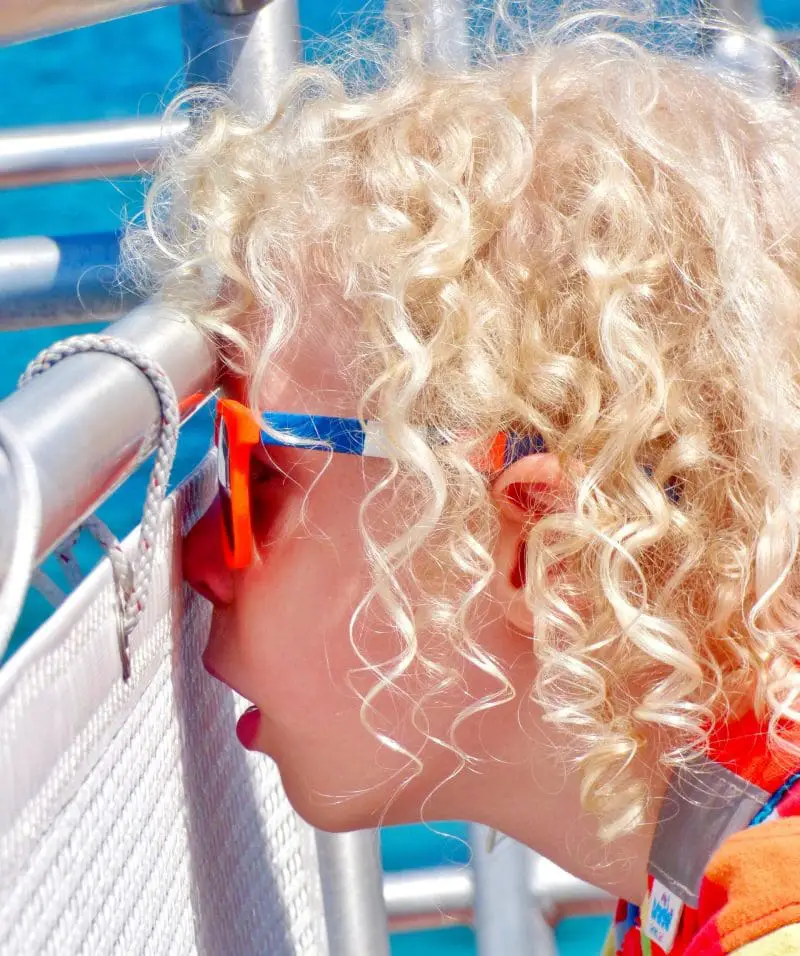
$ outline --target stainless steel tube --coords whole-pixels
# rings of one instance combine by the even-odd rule
[[[228,15],[231,4],[215,0],[203,6],[184,7],[182,11],[184,38],[189,54],[187,80],[203,79],[215,83],[227,78],[233,96],[241,107],[255,116],[266,117],[271,110],[276,84],[295,61],[299,52],[297,9],[296,0],[272,0],[256,14]],[[373,830],[335,835],[317,830],[316,837],[330,956],[388,956],[388,930],[377,836]]]
[[[123,360],[104,355],[74,355],[1,403],[0,409],[23,433],[37,467],[42,490],[43,522],[37,554],[43,557],[110,494],[137,464],[157,416],[157,405],[150,385],[141,373]],[[181,321],[153,302],[136,310],[110,328],[109,333],[130,340],[160,363],[172,380],[180,399],[211,389],[215,358],[204,337],[187,321]],[[5,575],[15,498],[12,479],[4,458],[0,466],[0,581]],[[46,241],[24,251],[33,263],[27,281],[40,289],[53,280],[57,252]],[[269,42],[293,55],[297,27],[285,11],[295,9],[294,1],[275,0],[269,5],[283,12],[278,21],[268,7],[265,23],[290,26],[285,37],[277,28],[267,32]],[[253,30],[260,26],[259,16],[225,17],[205,12],[205,16],[214,19],[218,37],[226,22],[239,50],[248,46],[240,26],[246,21]],[[275,53],[252,79],[252,85],[270,89],[268,69],[288,62],[286,53]],[[67,13],[77,14],[79,4],[46,2],[35,9],[59,9],[64,23],[70,22]],[[133,7],[123,4],[87,5],[84,11],[94,8],[128,12]],[[22,10],[15,1],[12,7],[3,6],[0,25],[12,23],[10,12]],[[214,78],[225,82],[224,70],[218,69]],[[263,30],[259,35],[262,46],[266,41]],[[226,53],[223,64],[232,63]]]
[[[163,148],[188,128],[188,119],[178,116],[168,122],[160,117],[151,118],[69,124],[5,130],[0,133],[0,188],[10,188],[35,184],[94,179],[137,174],[148,168]]]
[[[470,867],[444,866],[389,874],[384,879],[384,899],[389,919],[393,923],[405,920],[414,920],[435,915],[446,917],[456,913],[464,913],[472,910],[475,890],[473,873]]]
[[[369,830],[342,834],[333,834],[317,831],[316,837],[330,956],[388,956],[389,951],[387,918],[382,886],[382,873],[378,849],[378,840],[376,831]]]
[[[759,0],[707,0],[705,6],[706,12],[737,24],[759,25],[763,20]]]
[[[384,877],[383,892],[391,932],[400,932],[411,929],[429,928],[473,922],[476,891],[476,878],[472,867],[443,866],[388,874]],[[572,876],[547,860],[522,849],[520,870],[522,885],[514,885],[514,895],[524,905],[537,910],[540,932],[550,934],[549,925],[565,913],[596,912],[613,907],[614,901],[609,894]],[[527,856],[531,862],[530,869],[525,862]],[[528,880],[526,891],[524,887],[526,875]]]
[[[702,41],[707,57],[715,70],[744,84],[751,92],[762,95],[771,95],[785,91],[789,80],[784,67],[771,45],[777,38],[773,31],[769,30],[764,23],[759,0],[701,0],[701,11],[708,23],[702,31]],[[724,29],[728,24],[732,29]]]
[[[233,16],[250,14],[256,12],[265,5],[265,0],[200,0],[201,4],[211,13]]]
[[[463,0],[425,0],[422,10],[427,22],[429,50],[429,58],[433,63],[452,68],[465,68],[469,62],[470,52],[469,48],[467,3]]]
[[[24,439],[35,463],[41,488],[43,522],[37,553],[41,558],[101,503],[131,471],[143,453],[146,436],[152,438],[159,414],[154,391],[144,375],[124,360],[104,354],[85,354],[70,357],[0,403],[0,413],[12,422]],[[134,343],[159,363],[172,381],[180,400],[212,388],[215,358],[204,336],[188,322],[150,302],[111,327],[114,335]],[[0,458],[0,581],[6,574],[17,496],[4,456]]]
[[[35,0],[1,0],[0,5],[0,45],[5,45],[92,24],[167,5],[171,0]]]
[[[36,236],[0,241],[0,331],[94,321],[110,322],[130,311],[139,299],[129,291],[124,281],[118,281],[119,257],[119,239],[116,233],[96,234],[58,238]]]
[[[197,4],[184,6],[181,11],[183,35],[188,55],[186,74],[187,85],[199,82],[226,83],[239,106],[258,119],[268,116],[271,111],[277,84],[297,60],[300,49],[297,0],[257,0],[261,12],[234,16],[212,12]]]
[[[478,956],[556,956],[554,937],[530,892],[533,855],[530,849],[511,839],[501,839],[490,852],[487,843],[489,832],[486,827],[474,824],[469,828],[475,875],[475,926]]]
[[[243,110],[258,118],[266,118],[271,111],[277,82],[296,60],[299,52],[299,36],[296,0],[270,0],[259,12],[232,16],[219,11],[221,0],[214,0],[213,9],[196,5],[182,9],[184,39],[188,50],[187,79],[220,82],[227,79],[232,95]],[[316,836],[330,956],[388,956],[388,930],[377,835],[374,831],[334,834],[318,831]]]

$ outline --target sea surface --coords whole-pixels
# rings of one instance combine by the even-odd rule
[[[173,7],[0,50],[0,128],[157,114],[181,88],[182,52],[179,10]],[[0,238],[39,234],[54,236],[114,230],[141,209],[142,186],[135,178],[100,182],[36,187],[0,192]],[[383,831],[384,866],[389,871],[442,864],[467,865],[466,826],[451,822],[428,829],[421,827],[394,828]],[[60,337],[97,327],[85,326],[0,333],[0,398],[11,391],[28,361],[43,347]],[[398,936],[392,940],[392,956],[470,956],[475,952],[474,937],[470,929],[460,928]],[[332,5],[322,0],[299,0],[304,39],[316,42],[365,12],[364,4],[349,0]],[[145,472],[138,474],[101,509],[101,515],[119,536],[129,532],[137,523],[144,498]],[[588,956],[598,950],[608,922],[604,917],[567,920],[557,929],[561,956]],[[209,447],[211,425],[209,412],[202,410],[183,431],[176,468],[176,480],[188,474]],[[800,0],[770,0],[764,3],[764,14],[775,23],[800,23]],[[18,644],[48,612],[45,603],[34,595],[27,605],[17,636]],[[85,543],[78,556],[88,566],[98,555]],[[375,0],[366,9],[373,12],[380,8]]]

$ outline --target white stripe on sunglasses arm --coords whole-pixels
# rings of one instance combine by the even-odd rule
[[[363,430],[364,437],[363,454],[364,457],[368,457],[385,458],[390,457],[386,440],[381,424],[376,421],[367,421]]]

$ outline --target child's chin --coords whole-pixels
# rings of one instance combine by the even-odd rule
[[[326,797],[310,792],[307,782],[304,786],[294,775],[291,770],[285,770],[278,764],[285,792],[293,808],[304,821],[314,828],[331,833],[343,833],[372,828],[377,825],[377,814],[362,806],[363,796],[337,800],[332,797]]]

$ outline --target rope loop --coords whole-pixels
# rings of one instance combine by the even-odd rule
[[[147,488],[137,545],[133,557],[129,558],[112,532],[95,516],[88,517],[83,525],[97,540],[110,560],[114,577],[118,608],[118,631],[123,674],[125,681],[131,676],[131,666],[129,650],[130,638],[146,607],[151,580],[158,536],[163,522],[165,497],[175,457],[180,421],[178,399],[171,381],[158,363],[131,343],[108,335],[87,334],[64,339],[43,350],[28,366],[17,384],[20,388],[64,359],[73,355],[94,352],[115,355],[129,362],[146,376],[156,395],[160,411],[155,458]],[[59,556],[69,573],[69,553],[76,540],[75,535],[59,551]]]

